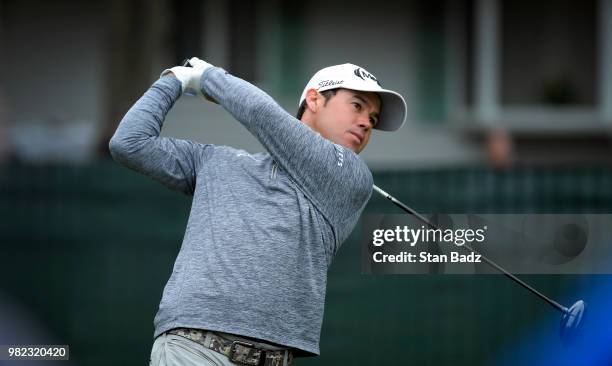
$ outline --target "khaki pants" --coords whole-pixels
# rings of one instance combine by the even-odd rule
[[[233,366],[237,364],[230,362],[228,357],[206,348],[198,343],[177,335],[167,334],[164,333],[155,339],[152,349],[150,361],[150,366]]]

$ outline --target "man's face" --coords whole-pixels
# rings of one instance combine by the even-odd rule
[[[373,128],[378,121],[380,112],[381,104],[379,96],[375,93],[350,90],[346,89],[338,89],[337,93],[325,102],[325,98],[321,94],[317,93],[319,99],[309,124],[314,130],[318,132],[325,138],[352,150],[356,153],[360,152],[364,149],[368,142]]]

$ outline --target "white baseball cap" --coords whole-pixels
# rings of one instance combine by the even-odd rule
[[[407,113],[407,106],[402,96],[396,92],[382,88],[377,78],[366,70],[354,64],[347,63],[324,68],[315,73],[304,89],[297,107],[301,106],[309,89],[315,89],[320,92],[340,88],[377,93],[381,99],[381,109],[379,121],[374,128],[386,131],[394,131],[399,129],[404,123]]]

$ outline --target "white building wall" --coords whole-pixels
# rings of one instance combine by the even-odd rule
[[[315,0],[304,5],[304,40],[295,47],[304,47],[301,74],[304,85],[316,70],[327,65],[346,62],[358,63],[377,76],[385,87],[396,90],[404,95],[409,107],[408,121],[400,131],[392,133],[375,131],[368,147],[362,154],[372,169],[402,169],[420,166],[428,167],[482,162],[484,158],[480,147],[464,139],[450,121],[420,121],[417,111],[423,97],[417,87],[421,71],[418,66],[420,25],[417,0],[378,6],[362,0],[351,2],[351,5]],[[107,46],[105,42],[105,0],[97,2],[63,1],[36,4],[11,1],[3,9],[3,19],[7,19],[2,36],[2,88],[7,99],[7,118],[12,125],[31,120],[89,121],[101,125],[103,116],[104,76]],[[251,151],[261,151],[262,147],[245,129],[218,106],[185,97],[175,105],[168,118],[162,134],[209,143],[231,145]],[[257,14],[258,52],[255,60],[260,78],[257,83],[291,113],[295,113],[300,92],[281,94],[284,75],[280,71],[282,46],[280,0],[269,0],[259,5]],[[228,59],[228,50],[224,45],[228,38],[227,6],[218,1],[209,1],[205,7],[203,28],[205,49],[201,57],[223,66]],[[168,55],[161,55],[154,63],[168,59]],[[440,100],[442,108],[448,105],[449,100]],[[456,69],[446,67],[441,73]],[[454,86],[445,81],[447,89]]]
[[[406,124],[400,131],[392,133],[376,131],[362,155],[372,169],[401,169],[419,166],[435,166],[474,162],[482,159],[479,149],[461,139],[443,123],[432,125],[416,120],[415,105],[419,99],[416,83],[416,37],[418,21],[414,15],[415,2],[393,3],[389,6],[373,7],[366,2],[357,2],[348,7],[332,2],[318,0],[309,3],[305,13],[306,37],[303,43],[306,49],[301,52],[305,55],[303,75],[304,85],[316,70],[329,65],[350,62],[362,66],[377,76],[385,87],[400,92],[405,98],[409,106],[409,114]],[[184,100],[177,104],[169,117],[164,134],[192,138],[199,141],[238,146],[250,151],[262,151],[261,146],[238,123],[227,116],[219,107],[190,100]],[[278,91],[279,77],[268,64],[279,64],[278,55],[280,46],[278,37],[261,36],[260,49],[268,51],[259,55],[263,79],[258,84],[267,91],[292,114],[297,110],[297,101],[302,90],[296,90],[295,95],[281,95]],[[261,30],[279,29],[278,14],[271,11],[262,12]]]
[[[10,1],[5,5],[4,26],[2,50],[2,87],[7,100],[7,118],[9,122],[16,123],[26,120],[39,119],[86,120],[98,123],[101,113],[103,89],[103,75],[106,56],[104,46],[103,14],[95,3],[67,1],[37,2],[36,7],[28,2]]]

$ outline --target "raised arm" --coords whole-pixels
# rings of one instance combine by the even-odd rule
[[[181,95],[181,83],[176,77],[169,75],[163,77],[154,83],[150,88],[131,108],[123,118],[109,144],[109,149],[114,159],[121,164],[160,182],[169,188],[190,195],[194,193],[196,173],[201,162],[205,160],[211,149],[212,145],[204,145],[190,141],[159,136],[165,118],[170,109]]]
[[[229,74],[222,69],[213,67],[204,71],[201,81],[202,91],[217,101],[251,132],[308,197],[321,209],[324,215],[336,226],[355,219],[353,215],[359,215],[370,196],[373,182],[372,176],[366,164],[351,150],[331,142],[289,114],[268,95],[253,85]],[[345,233],[339,233],[342,238]]]

